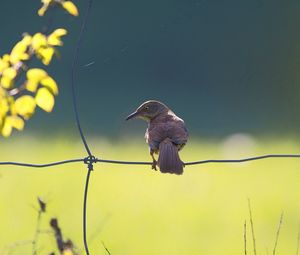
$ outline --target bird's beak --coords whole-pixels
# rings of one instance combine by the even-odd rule
[[[136,111],[132,113],[128,116],[127,116],[126,120],[129,120],[135,118],[139,116],[139,112]]]

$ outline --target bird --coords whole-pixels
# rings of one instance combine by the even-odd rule
[[[168,173],[180,175],[183,174],[184,163],[181,160],[178,152],[184,147],[188,140],[188,132],[184,121],[175,114],[170,108],[160,101],[154,100],[150,100],[143,103],[132,113],[125,120],[129,120],[137,118],[144,120],[149,123],[145,134],[145,138],[150,150],[150,155],[152,159],[152,169],[157,170],[157,165],[162,173]],[[154,154],[159,154],[158,160],[155,159]]]

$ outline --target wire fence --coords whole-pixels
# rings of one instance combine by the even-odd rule
[[[88,171],[86,176],[86,180],[84,189],[83,210],[83,237],[84,247],[87,255],[91,254],[90,253],[87,241],[87,229],[86,225],[87,219],[87,206],[88,190],[90,177],[93,167],[95,163],[107,163],[111,164],[132,165],[152,165],[154,162],[132,161],[125,161],[106,159],[100,159],[95,157],[89,147],[82,128],[79,116],[79,109],[77,101],[76,89],[75,82],[75,70],[77,65],[79,53],[83,38],[84,33],[85,33],[89,16],[90,16],[92,5],[93,0],[87,0],[87,5],[84,17],[83,18],[78,38],[75,49],[74,54],[73,60],[71,68],[71,83],[72,99],[75,118],[77,127],[82,141],[84,146],[87,153],[87,157],[60,161],[41,164],[28,163],[24,162],[18,162],[6,161],[0,162],[0,166],[3,165],[19,166],[23,167],[38,168],[54,167],[55,166],[74,163],[83,163],[87,165]],[[271,158],[300,158],[300,154],[268,154],[264,155],[237,159],[212,159],[188,162],[183,163],[186,166],[214,163],[240,163]]]
[[[89,156],[85,158],[72,159],[42,164],[27,163],[23,162],[13,162],[9,161],[5,162],[0,162],[0,165],[9,165],[26,167],[43,168],[72,163],[82,162],[88,165],[88,166],[97,163],[119,164],[124,165],[152,165],[154,162],[138,161],[126,161],[106,159],[98,159],[93,156]],[[238,159],[212,159],[196,161],[186,162],[183,164],[186,166],[214,163],[242,163],[246,162],[259,160],[271,158],[300,158],[300,154],[269,154],[265,155]]]

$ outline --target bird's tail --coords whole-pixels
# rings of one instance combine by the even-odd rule
[[[183,173],[183,169],[184,165],[179,156],[178,150],[177,146],[173,144],[171,140],[167,138],[159,144],[159,152],[158,165],[162,173],[172,173],[180,175]]]

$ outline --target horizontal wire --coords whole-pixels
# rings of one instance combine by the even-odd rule
[[[188,162],[184,163],[185,166],[192,165],[202,164],[215,163],[241,163],[249,161],[253,161],[258,160],[270,158],[300,158],[300,154],[266,154],[268,155],[257,156],[239,159],[213,159],[197,161]],[[140,165],[152,165],[153,163],[152,162],[148,162],[128,161],[110,160],[100,159],[96,159],[96,162],[109,163],[113,164]]]
[[[198,161],[190,162],[185,163],[185,165],[195,165],[199,164],[216,163],[241,163],[249,161],[253,161],[258,160],[270,158],[300,158],[300,154],[266,154],[268,155],[264,155],[251,157],[239,159],[215,159]]]
[[[101,159],[97,159],[96,157],[96,162],[106,163],[115,164],[132,165],[151,165],[154,163],[150,162],[136,161],[123,161],[117,160]]]
[[[23,163],[21,162],[0,162],[0,165],[10,165],[21,166],[28,167],[41,168],[54,166],[59,165],[71,163],[80,162],[84,162],[84,159],[72,159],[68,160],[60,161],[50,163],[42,164]]]
[[[265,159],[270,158],[300,158],[300,154],[268,154],[266,155],[256,156],[252,157],[237,159],[213,159],[197,161],[193,161],[184,163],[186,165],[185,166],[201,164],[216,163],[241,163],[249,161],[253,161]],[[55,162],[42,164],[23,163],[19,162],[0,162],[0,166],[3,165],[11,165],[29,167],[34,167],[38,168],[49,167],[59,165],[72,163],[81,162],[87,163],[86,160],[87,159],[81,158],[77,159],[73,159]],[[96,162],[113,164],[130,165],[152,165],[153,163],[154,162],[136,161],[123,161],[119,160],[101,159],[97,159],[97,158],[93,161],[88,163],[98,163]]]

